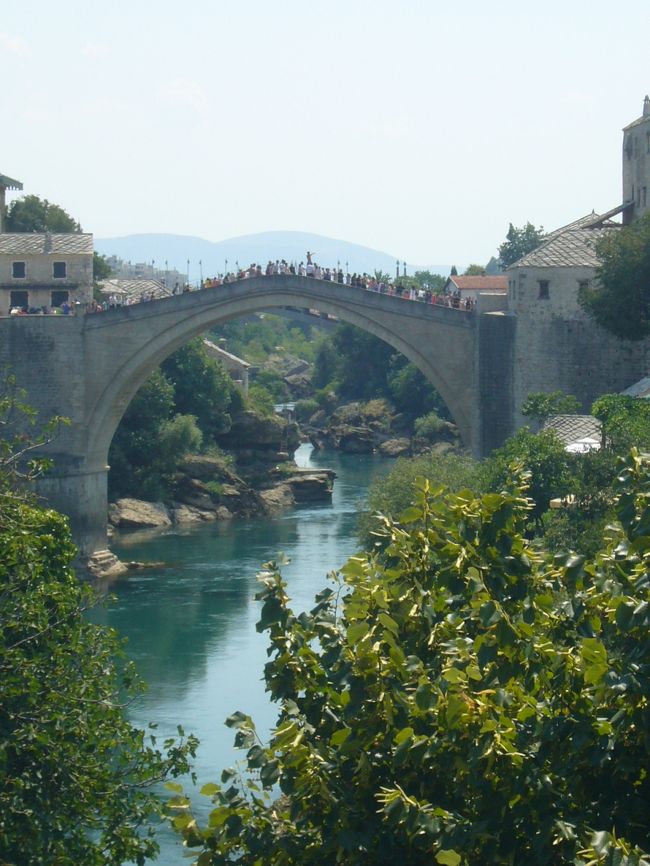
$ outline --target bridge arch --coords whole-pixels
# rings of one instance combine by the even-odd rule
[[[74,537],[83,555],[106,546],[107,486],[107,455],[115,430],[130,401],[153,369],[177,348],[219,322],[273,307],[317,308],[376,335],[411,360],[434,385],[454,417],[464,441],[474,452],[480,452],[478,365],[478,315],[306,277],[287,275],[249,279],[92,315],[65,317],[7,317],[0,320],[0,365],[11,367],[42,421],[59,414],[72,420],[44,450],[53,460],[53,471],[39,481],[39,493],[55,508],[69,516]]]
[[[193,337],[204,333],[216,324],[264,309],[289,306],[318,309],[356,326],[382,339],[413,362],[440,393],[457,425],[465,444],[472,446],[473,406],[467,399],[468,386],[472,391],[474,336],[474,317],[456,310],[413,302],[352,287],[305,277],[279,276],[257,277],[182,295],[119,309],[87,318],[88,331],[98,331],[96,338],[90,335],[89,346],[112,330],[121,334],[119,354],[113,359],[113,370],[94,395],[87,421],[89,449],[87,456],[91,466],[104,466],[114,433],[126,408],[148,376],[166,357]]]

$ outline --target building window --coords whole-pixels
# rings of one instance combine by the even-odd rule
[[[587,279],[580,279],[582,280],[578,280],[578,284],[579,290],[580,292],[587,290],[589,287],[590,281]]]
[[[549,299],[549,280],[538,280],[539,290],[538,299]]]
[[[69,302],[69,292],[66,290],[53,290],[51,293],[51,307],[59,307],[65,302]]]
[[[10,292],[10,308],[21,308],[27,310],[29,301],[28,300],[28,292],[25,290],[15,290]]]
[[[53,264],[53,278],[66,278],[67,274],[67,266],[66,262],[58,262],[54,261]]]
[[[26,274],[26,263],[23,261],[16,261],[12,263],[12,278],[25,278]]]

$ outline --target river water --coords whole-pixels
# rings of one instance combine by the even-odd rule
[[[201,740],[195,766],[198,788],[186,787],[203,816],[210,804],[197,790],[206,781],[218,781],[222,770],[243,757],[232,745],[234,733],[222,723],[236,709],[252,716],[264,740],[278,713],[264,692],[262,673],[266,658],[266,636],[255,632],[261,606],[254,599],[260,565],[284,552],[291,562],[282,569],[295,612],[312,608],[314,595],[327,585],[327,572],[338,568],[357,550],[356,527],[357,503],[364,500],[370,481],[388,471],[390,461],[378,457],[317,452],[305,444],[294,455],[298,465],[333,469],[337,472],[332,503],[303,506],[273,518],[238,520],[167,533],[133,533],[115,538],[111,547],[122,559],[164,562],[166,567],[137,572],[112,588],[118,600],[108,608],[94,611],[92,620],[110,625],[128,639],[127,650],[149,688],[130,709],[130,717],[141,727],[155,721],[161,738],[174,733],[178,724]],[[182,849],[169,829],[160,829],[161,855],[157,862],[165,866],[182,863]]]

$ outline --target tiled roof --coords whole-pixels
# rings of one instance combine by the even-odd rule
[[[453,283],[459,290],[507,291],[508,287],[508,278],[504,275],[486,275],[482,276],[453,276],[449,277],[449,281]]]
[[[0,233],[0,254],[93,254],[93,235],[88,233]]]
[[[600,263],[595,250],[595,246],[598,240],[620,229],[620,224],[610,222],[604,217],[593,213],[549,234],[541,245],[515,262],[511,267],[597,267]]]
[[[650,377],[644,377],[620,393],[623,395],[647,399],[650,398]]]
[[[138,296],[144,293],[152,293],[154,298],[167,297],[172,294],[171,290],[165,287],[161,281],[148,279],[107,279],[102,282],[100,289],[103,295],[118,294],[122,296]]]
[[[0,187],[4,187],[6,189],[11,189],[22,190],[24,185],[20,182],[2,174],[0,174]]]
[[[563,414],[553,416],[547,419],[543,426],[543,430],[553,430],[564,444],[568,446],[587,439],[594,440],[600,444],[601,438],[601,424],[600,420],[590,415]]]

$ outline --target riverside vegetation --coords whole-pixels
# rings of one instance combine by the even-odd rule
[[[96,600],[88,585],[79,582],[71,565],[76,553],[65,517],[41,506],[29,490],[29,483],[47,467],[31,456],[34,446],[45,440],[40,436],[29,437],[24,430],[33,415],[10,378],[0,399],[0,680],[0,863],[10,866],[120,866],[126,861],[142,864],[159,850],[150,823],[161,815],[162,803],[151,791],[152,784],[188,773],[197,742],[190,736],[157,744],[154,726],[147,732],[134,727],[125,716],[128,702],[143,689],[115,631],[90,624],[83,614]]]
[[[278,565],[270,562],[260,576],[261,630],[270,635],[267,689],[279,706],[279,719],[268,743],[262,742],[249,715],[238,710],[227,720],[245,754],[243,767],[224,770],[221,781],[202,788],[213,803],[207,825],[201,826],[175,782],[170,819],[202,864],[363,864],[368,863],[513,864],[650,864],[648,750],[650,583],[650,464],[634,450],[612,481],[612,522],[594,555],[550,554],[530,537],[536,506],[526,472],[508,470],[499,492],[476,495],[466,489],[451,495],[423,480],[415,486],[413,503],[397,519],[383,519],[380,549],[351,558],[303,615],[292,612]],[[139,785],[186,770],[195,742],[168,743],[162,753],[125,720],[118,690],[134,688],[133,671],[119,660],[115,636],[83,621],[88,597],[69,568],[73,551],[65,520],[22,496],[16,469],[23,436],[3,445],[0,495],[2,666],[0,863],[57,864],[142,862],[156,850],[143,825],[161,806]],[[648,426],[623,399],[607,398],[602,409],[610,434],[625,442]],[[2,406],[11,413],[19,405],[12,399]]]
[[[170,803],[173,824],[202,864],[394,864],[556,864],[641,866],[650,863],[649,807],[650,587],[650,462],[635,450],[619,464],[612,506],[615,518],[594,555],[550,554],[527,538],[534,506],[526,473],[513,470],[498,493],[447,493],[425,481],[418,483],[413,504],[397,520],[383,519],[382,550],[353,557],[316,598],[311,612],[293,613],[277,563],[268,563],[260,576],[261,630],[269,634],[269,659],[264,672],[267,690],[279,707],[278,722],[266,744],[244,710],[226,719],[243,754],[242,766],[224,770],[219,783],[207,783],[201,792],[213,801],[209,818],[201,825],[179,785]]]

